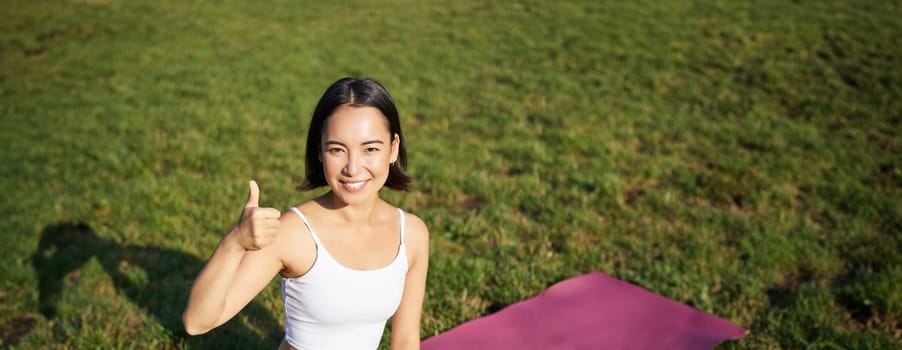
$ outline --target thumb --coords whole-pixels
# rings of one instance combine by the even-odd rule
[[[259,189],[258,184],[253,180],[249,180],[249,194],[247,202],[244,208],[253,207],[259,207]]]

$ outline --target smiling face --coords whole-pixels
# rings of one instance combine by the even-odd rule
[[[378,109],[371,107],[354,107],[342,104],[329,116],[323,129],[320,155],[325,179],[331,188],[336,199],[348,205],[359,204],[375,199],[388,177],[390,164],[397,159],[399,137],[391,135],[385,119]]]

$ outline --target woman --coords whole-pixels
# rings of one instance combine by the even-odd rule
[[[420,320],[428,265],[428,231],[422,220],[391,205],[380,198],[379,191],[384,186],[397,190],[406,190],[410,179],[406,174],[406,149],[397,111],[389,94],[377,81],[363,78],[343,78],[329,87],[317,105],[308,131],[306,155],[306,180],[299,188],[305,191],[329,185],[330,191],[285,212],[259,206],[259,190],[255,181],[249,181],[250,193],[238,224],[226,234],[195,281],[183,317],[186,332],[193,335],[205,333],[229,320],[258,294],[277,272],[280,276],[285,313],[286,335],[279,349],[377,349],[387,318],[392,317],[391,349],[419,349]]]

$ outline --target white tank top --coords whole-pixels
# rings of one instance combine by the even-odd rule
[[[281,278],[281,289],[285,313],[286,341],[297,350],[315,349],[320,350],[334,349],[339,350],[376,349],[381,339],[387,319],[395,313],[401,302],[408,264],[404,241],[405,223],[403,210],[397,208],[400,215],[400,241],[398,253],[393,261],[386,266],[372,270],[355,270],[342,265],[329,254],[304,216],[297,208],[292,209],[298,215],[307,227],[316,245],[316,259],[308,272],[297,278]]]

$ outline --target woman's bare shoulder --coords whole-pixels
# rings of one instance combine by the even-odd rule
[[[300,204],[282,212],[280,218],[280,233],[297,233],[298,230],[295,228],[302,228],[302,231],[306,231],[306,227],[301,219],[292,209],[295,208],[299,208],[304,204]]]
[[[316,211],[322,209],[322,205],[314,199],[310,199],[295,205],[295,208],[299,209],[302,213],[306,214],[307,212]]]
[[[301,274],[307,271],[315,259],[315,255],[316,247],[307,227],[298,215],[290,209],[284,211],[280,218],[279,232],[277,238],[277,243],[280,251],[279,254],[285,268],[281,273],[285,276],[289,276],[293,277]]]
[[[428,244],[428,229],[424,221],[415,214],[405,211],[405,238],[406,244],[412,244],[415,246],[423,245],[424,241],[427,246]]]

